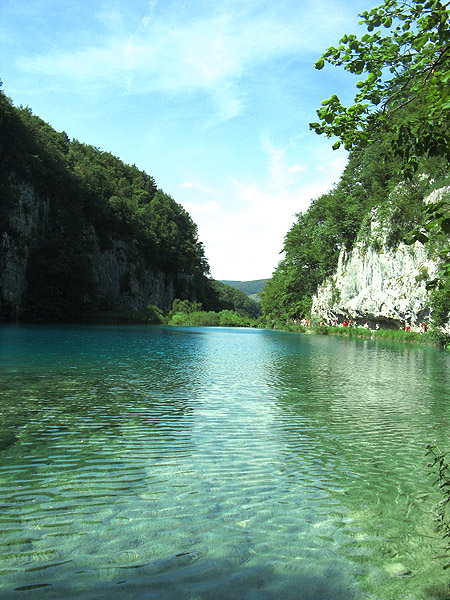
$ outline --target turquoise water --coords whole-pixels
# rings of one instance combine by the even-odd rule
[[[2,326],[0,332],[0,599],[101,599],[254,600],[447,599],[448,573],[442,570],[442,544],[434,529],[433,506],[440,497],[426,471],[425,443],[434,439],[448,449],[450,425],[450,355],[442,350],[388,343],[244,329],[119,326],[85,327]]]

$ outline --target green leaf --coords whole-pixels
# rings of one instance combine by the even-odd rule
[[[426,284],[425,286],[427,291],[434,289],[438,286],[440,280],[437,278],[426,282]]]
[[[417,240],[423,244],[424,244],[429,241],[429,237],[423,233],[422,232],[418,232],[416,235]]]
[[[322,58],[315,63],[314,62],[314,66],[317,70],[321,70],[324,66],[324,59]]]
[[[341,143],[342,142],[338,141],[333,144],[332,149],[335,150],[339,149],[340,145],[341,147]]]
[[[446,218],[442,220],[441,225],[441,229],[446,233],[450,233],[450,218]]]

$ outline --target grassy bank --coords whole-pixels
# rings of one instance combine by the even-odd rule
[[[313,333],[323,335],[332,335],[352,338],[375,339],[381,339],[406,343],[440,346],[450,348],[450,337],[438,330],[431,329],[425,333],[413,332],[407,332],[403,330],[383,329],[376,330],[366,329],[362,327],[318,326],[305,327],[298,323],[272,323],[265,317],[254,318],[229,310],[224,310],[219,312],[209,311],[196,311],[185,313],[171,312],[165,314],[155,306],[149,306],[144,309],[137,311],[122,309],[100,313],[93,321],[102,323],[145,324],[167,324],[173,326],[209,326],[267,328],[300,333]]]
[[[450,337],[437,330],[430,329],[426,333],[414,332],[407,332],[401,329],[396,330],[390,329],[385,329],[373,330],[360,327],[355,328],[338,326],[314,326],[306,328],[298,324],[289,324],[280,328],[288,331],[296,331],[304,333],[312,333],[324,335],[330,335],[353,338],[374,339],[380,339],[408,343],[439,346],[450,347]]]

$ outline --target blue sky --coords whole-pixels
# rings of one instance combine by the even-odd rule
[[[284,236],[293,224],[296,213],[306,210],[311,200],[328,190],[339,178],[346,161],[345,151],[331,151],[331,142],[309,131],[309,122],[316,120],[315,109],[335,91],[344,101],[353,98],[354,76],[329,67],[317,72],[312,65],[328,46],[335,45],[344,33],[362,33],[356,14],[379,4],[374,0],[220,0],[71,0],[0,0],[0,75],[5,93],[18,105],[28,106],[57,130],[119,156],[126,163],[135,164],[155,178],[157,185],[184,206],[196,223],[215,279],[249,280],[269,277],[280,259]]]

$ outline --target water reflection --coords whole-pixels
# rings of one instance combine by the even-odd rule
[[[289,450],[288,460],[307,463],[308,468],[323,475],[318,481],[319,486],[347,508],[345,531],[352,539],[344,545],[345,553],[369,569],[364,581],[375,578],[379,585],[384,585],[386,573],[393,561],[409,566],[404,570],[417,577],[408,589],[417,590],[419,575],[425,577],[430,556],[436,555],[439,544],[432,527],[431,508],[437,497],[429,479],[424,454],[425,443],[436,437],[447,439],[449,416],[447,377],[449,362],[448,354],[433,349],[345,339],[325,339],[312,336],[301,340],[290,339],[286,341],[289,359],[278,358],[272,365],[272,385],[277,389],[277,424]],[[391,585],[399,595],[404,582]],[[294,345],[299,344],[298,352],[292,351]],[[432,567],[427,575],[432,579]]]

